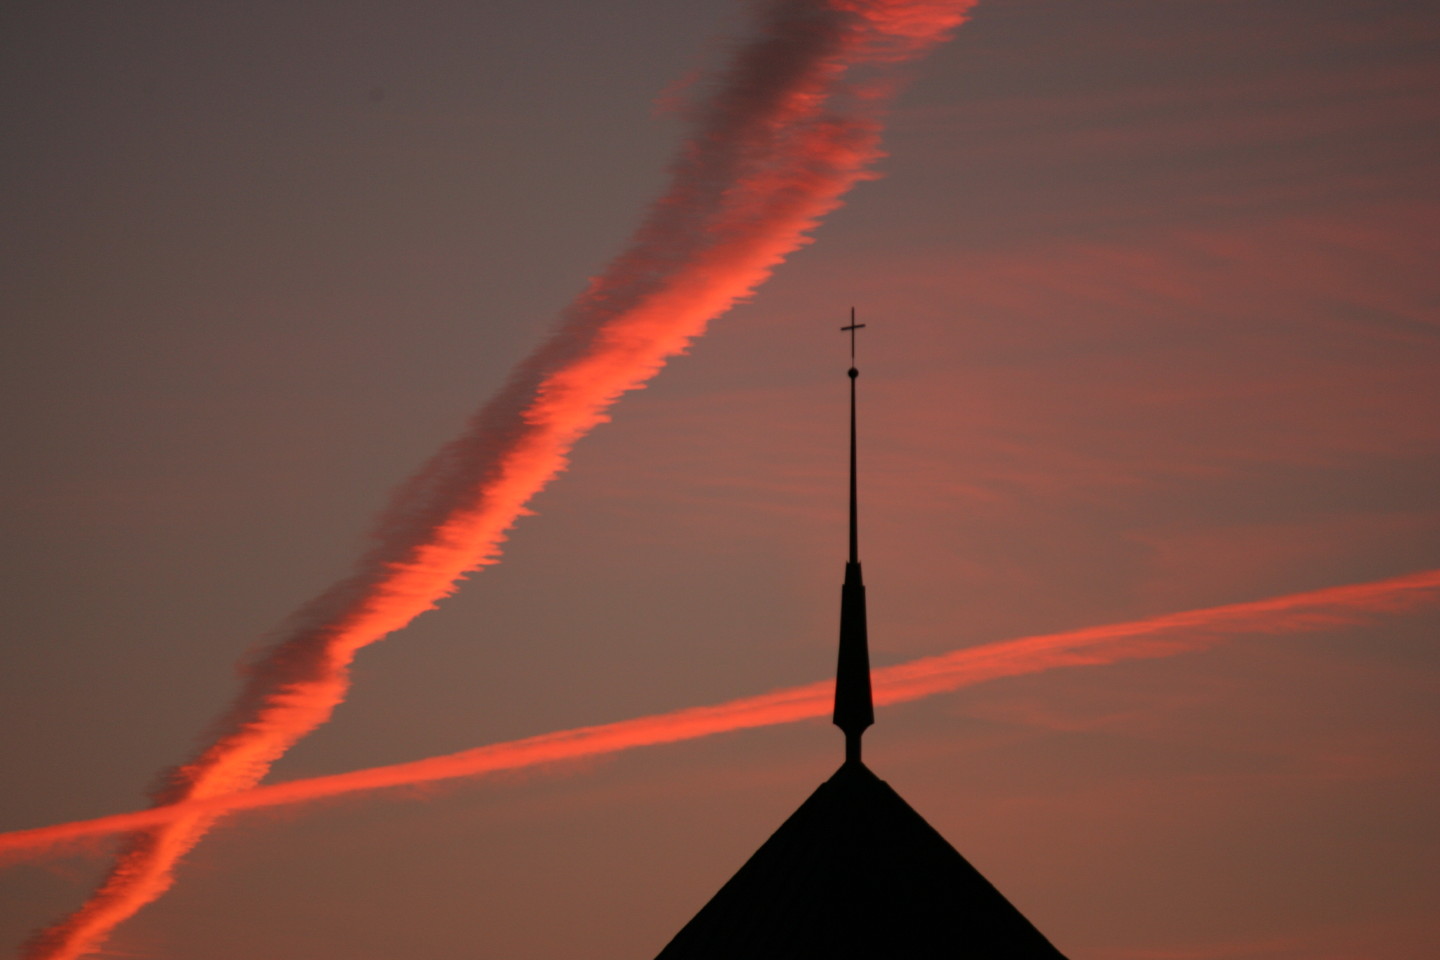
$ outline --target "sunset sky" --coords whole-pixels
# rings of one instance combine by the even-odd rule
[[[981,0],[951,39],[903,66],[874,170],[767,281],[586,436],[490,565],[435,610],[357,656],[348,700],[276,764],[266,783],[324,776],[765,694],[831,676],[845,548],[846,318],[860,317],[862,543],[876,668],[1011,640],[1249,604],[1186,629],[1104,646],[1088,666],[1029,659],[1014,674],[880,708],[865,759],[1073,960],[1433,960],[1440,950],[1440,580],[1399,600],[1384,586],[1306,619],[1275,599],[1440,569],[1440,9],[1423,0]],[[6,319],[3,516],[6,630],[0,646],[0,832],[140,810],[160,773],[192,756],[241,688],[236,665],[268,644],[291,613],[350,572],[392,491],[455,436],[632,238],[716,81],[766,3],[639,0],[25,2],[0,5],[0,298]],[[470,778],[280,806],[226,817],[181,864],[173,890],[117,929],[99,956],[176,960],[648,959],[841,761],[842,736],[821,717]],[[82,905],[116,849],[111,838],[0,856],[0,953]]]

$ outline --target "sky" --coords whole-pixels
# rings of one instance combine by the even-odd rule
[[[847,316],[860,317],[862,550],[877,668],[1001,642],[1403,577],[1440,568],[1440,331],[1436,324],[1440,10],[1403,0],[982,0],[952,38],[911,63],[885,121],[884,158],[768,280],[584,438],[490,565],[434,611],[357,656],[348,700],[274,765],[267,783],[323,776],[762,694],[831,675],[844,554]],[[292,612],[350,571],[391,491],[455,435],[627,243],[658,195],[710,78],[753,30],[751,5],[731,1],[191,3],[12,3],[0,7],[1,291],[9,336],[3,384],[5,637],[0,647],[1,832],[144,808],[157,775],[192,755],[241,688],[235,665],[266,645]],[[879,709],[866,760],[1073,960],[1424,960],[1440,953],[1440,662],[1435,604],[1381,606],[1361,616],[1218,631],[1206,641],[1015,674]],[[156,958],[651,957],[841,760],[841,737],[822,717],[442,783],[299,803],[225,818],[182,863],[171,891],[116,930],[100,956]],[[113,839],[0,860],[0,951],[78,908],[106,870]]]

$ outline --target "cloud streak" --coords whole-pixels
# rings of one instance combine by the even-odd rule
[[[647,746],[686,741],[731,732],[830,716],[834,685],[827,681],[777,690],[716,705],[691,708],[607,724],[570,729],[421,760],[260,787],[229,795],[186,801],[170,806],[33,829],[0,834],[0,857],[41,856],[64,844],[174,822],[189,823],[212,819],[221,814],[301,803],[347,794],[481,776],[542,765],[601,756]],[[1404,612],[1440,601],[1440,568],[1383,580],[1347,585],[1062,632],[1025,637],[971,647],[874,670],[875,699],[883,705],[916,700],[997,679],[1069,667],[1102,665],[1130,660],[1166,657],[1207,648],[1240,636],[1297,633],[1353,624],[1380,615]]]
[[[912,59],[949,36],[975,0],[774,0],[763,7],[755,37],[740,47],[695,112],[695,133],[681,148],[669,185],[627,247],[566,311],[556,333],[523,363],[463,432],[397,492],[357,570],[299,611],[273,647],[249,667],[246,685],[196,758],[168,773],[153,798],[158,807],[209,811],[165,817],[129,840],[108,877],[81,909],[33,937],[25,949],[26,960],[71,960],[96,949],[117,925],[170,888],[176,863],[202,838],[224,806],[204,802],[252,788],[292,745],[328,720],[349,689],[349,667],[359,650],[402,628],[452,592],[466,574],[496,561],[507,533],[533,496],[566,467],[573,444],[601,422],[620,395],[641,387],[715,318],[749,295],[866,173],[878,153],[879,110],[896,83],[889,67]]]

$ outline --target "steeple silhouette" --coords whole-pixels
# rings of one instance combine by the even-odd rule
[[[850,398],[849,489],[849,550],[842,589],[839,645],[833,716],[833,723],[844,732],[846,762],[861,762],[861,738],[874,719],[868,648],[868,634],[864,587],[858,549],[856,386],[858,371],[855,365],[855,333],[866,325],[857,323],[853,306],[850,325],[842,328],[851,335]]]
[[[864,589],[858,553],[855,332],[865,325],[856,323],[852,307],[850,325],[841,329],[851,334],[851,391],[849,552],[842,591],[840,636],[833,721],[845,734],[845,762],[779,828],[660,952],[656,960],[1038,960],[1066,960],[1040,932],[930,825],[861,761],[861,737],[874,720],[868,656]]]

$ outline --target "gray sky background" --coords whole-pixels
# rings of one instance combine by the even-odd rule
[[[862,317],[864,554],[878,664],[1004,639],[1440,568],[1437,141],[1440,17],[1433,4],[1395,0],[984,0],[954,40],[919,63],[890,120],[882,180],[862,185],[773,279],[587,439],[493,566],[435,613],[360,656],[351,701],[279,764],[272,780],[331,773],[756,693],[830,674],[844,543],[844,317],[853,303]],[[11,2],[0,8],[0,302],[5,320],[3,547],[7,630],[0,651],[1,830],[137,808],[157,771],[182,759],[237,688],[234,664],[296,607],[346,571],[386,493],[459,428],[638,224],[686,127],[670,104],[746,30],[744,5],[722,2]],[[881,712],[868,760],[1074,960],[1427,960],[1438,953],[1440,618],[1422,609],[1327,631],[1235,639],[1203,653],[1019,677]],[[509,777],[235,818],[193,854],[171,895],[118,931],[112,955],[154,958],[629,957],[653,955],[840,760],[840,735],[821,722],[730,735]],[[2,948],[78,905],[104,868],[103,847],[0,871]]]

